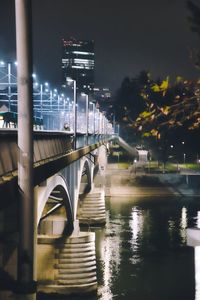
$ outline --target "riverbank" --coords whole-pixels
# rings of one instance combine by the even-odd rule
[[[105,178],[106,197],[115,196],[143,196],[168,197],[173,196],[200,197],[200,176],[197,174],[182,174],[178,173],[170,174],[165,174],[159,173],[149,174],[142,170],[136,173],[134,171],[134,167],[130,165],[128,169],[126,164],[123,169],[121,164],[113,163],[108,163]]]
[[[126,169],[122,169],[116,164],[108,164],[107,166],[105,182],[106,192],[106,196],[109,197],[113,196],[117,197],[128,196],[158,196],[165,197],[169,196],[178,195],[178,193],[169,185],[164,184],[157,176],[153,175],[151,176],[147,174],[143,173],[134,174],[131,168]]]

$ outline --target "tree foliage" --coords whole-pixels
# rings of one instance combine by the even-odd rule
[[[160,138],[162,133],[180,127],[184,128],[186,131],[198,129],[200,128],[200,81],[191,81],[185,80],[178,76],[174,84],[170,83],[169,78],[161,80],[152,80],[149,73],[145,73],[148,74],[145,81],[141,81],[140,75],[134,79],[127,78],[124,80],[117,96],[115,107],[117,119],[125,123],[146,137],[151,135]]]
[[[189,0],[185,3],[187,3],[187,7],[190,13],[190,15],[188,18],[190,25],[190,29],[194,32],[200,36],[200,4],[197,4],[193,1]],[[196,68],[200,69],[200,53],[199,49],[192,49],[190,55],[195,64]]]

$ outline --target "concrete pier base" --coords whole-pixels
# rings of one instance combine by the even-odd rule
[[[89,232],[81,232],[77,235],[73,235],[69,238],[65,238],[58,236],[38,236],[38,292],[48,294],[61,294],[65,295],[76,294],[85,294],[93,292],[96,292],[97,288],[96,267],[95,240],[95,233]]]
[[[106,223],[106,219],[105,198],[105,194],[103,189],[101,188],[96,188],[91,192],[86,195],[86,196],[81,202],[78,215],[79,215],[79,224],[82,225],[101,225]]]
[[[190,246],[195,247],[200,246],[200,228],[188,228],[187,231],[187,245]]]

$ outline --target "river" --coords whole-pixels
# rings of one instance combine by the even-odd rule
[[[200,300],[200,292],[198,288],[198,282],[200,283],[199,278],[195,284],[195,268],[194,249],[186,245],[186,227],[198,227],[200,223],[200,201],[199,197],[175,197],[172,192],[161,184],[157,185],[155,180],[149,184],[146,181],[145,186],[134,179],[130,180],[128,172],[120,175],[118,170],[114,176],[107,176],[106,183],[109,196],[106,203],[107,207],[107,223],[105,228],[95,228],[96,240],[98,280],[98,290],[97,295],[87,296],[86,299],[91,300],[117,300],[121,299],[148,300]],[[63,297],[67,299],[79,300],[85,298],[82,296]],[[118,194],[117,188],[121,190],[121,194]]]

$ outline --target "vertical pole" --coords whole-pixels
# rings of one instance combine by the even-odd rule
[[[71,111],[70,113],[70,108],[71,104],[70,106],[70,100],[68,105],[69,109],[69,128],[71,132],[71,120],[70,115]]]
[[[19,299],[36,299],[36,238],[36,225],[35,212],[36,208],[34,204],[33,173],[33,110],[32,87],[32,48],[31,15],[31,0],[15,0],[16,20],[16,43],[17,47],[18,75],[18,99],[21,99],[18,102],[18,146],[19,150],[18,171],[18,178],[20,213],[19,244],[18,251],[18,275],[17,273],[18,284],[16,287],[16,293],[20,294]]]
[[[50,94],[50,110],[52,113],[53,109],[53,93],[51,89]]]
[[[100,112],[98,108],[98,135],[100,135]]]
[[[11,63],[8,63],[8,109],[10,113],[11,110]]]
[[[76,85],[76,80],[73,80],[74,96],[74,150],[76,150],[76,145],[77,129],[77,100]]]
[[[87,94],[85,94],[86,98],[86,144],[88,144],[88,122],[89,124],[88,120],[89,108],[89,98]]]
[[[40,117],[42,120],[43,110],[43,86],[41,83],[40,88]]]
[[[116,124],[115,118],[115,114],[114,112],[113,119],[113,123],[114,133],[115,135],[115,122]]]
[[[93,103],[93,133],[95,136],[95,129],[96,131],[95,126],[95,111],[96,111],[95,107],[95,103]]]

